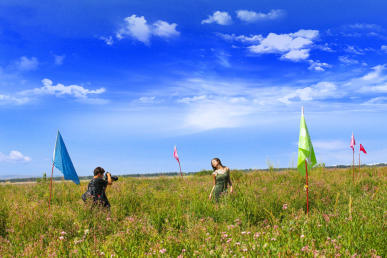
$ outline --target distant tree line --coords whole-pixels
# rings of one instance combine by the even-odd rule
[[[11,182],[9,183],[22,182],[45,182],[50,180],[44,172],[43,177],[34,177],[20,178],[4,179],[0,180],[0,183]],[[116,175],[119,177],[136,177],[134,178],[143,177],[148,177],[171,176],[177,176],[181,174],[178,172],[165,172],[161,173],[144,173]],[[197,172],[183,172],[183,175],[189,175],[200,176],[211,175],[212,170],[202,170]],[[266,169],[242,169],[232,170],[241,173],[248,173],[254,171],[260,171],[264,172],[268,171],[272,172],[274,169],[273,167],[270,167]],[[350,168],[352,165],[343,165],[327,166],[326,167],[324,163],[320,163],[315,167],[336,168]],[[387,163],[380,163],[372,165],[360,165],[363,167],[383,167],[387,166]],[[79,179],[82,180],[89,180],[93,178],[93,176],[80,176]],[[276,171],[286,170],[293,169],[295,170],[295,168],[275,168],[275,172]],[[53,181],[59,181],[64,180],[64,177],[53,177]]]

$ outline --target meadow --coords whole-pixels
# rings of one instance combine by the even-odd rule
[[[51,211],[48,211],[49,181],[23,185],[0,184],[0,257],[28,256],[93,257],[142,257],[146,256],[163,257],[229,257],[282,256],[331,257],[338,256],[387,257],[387,189],[386,184],[387,168],[364,168],[356,174],[355,182],[352,182],[352,171],[348,169],[327,169],[319,166],[310,172],[309,180],[310,214],[306,215],[304,179],[296,170],[243,173],[239,171],[232,171],[231,176],[234,186],[234,194],[224,196],[218,205],[207,199],[213,183],[206,171],[197,176],[145,178],[121,178],[107,189],[107,193],[112,207],[110,215],[97,209],[92,210],[79,199],[87,186],[87,181],[78,186],[71,182],[55,183]]]

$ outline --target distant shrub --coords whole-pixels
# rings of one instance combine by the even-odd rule
[[[202,170],[194,174],[194,176],[204,176],[211,175],[213,172],[213,170]]]

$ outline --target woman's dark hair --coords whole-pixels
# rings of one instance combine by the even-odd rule
[[[219,158],[213,158],[211,161],[211,165],[214,171],[216,170],[216,167],[213,166],[212,161],[212,160],[216,160],[222,168],[224,167],[221,162]]]
[[[98,167],[94,169],[94,176],[96,176],[100,174],[104,174],[105,172],[105,171],[102,167]]]

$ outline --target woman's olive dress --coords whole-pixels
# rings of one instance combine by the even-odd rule
[[[213,175],[215,175],[215,185],[214,192],[215,200],[218,202],[221,195],[227,191],[227,187],[230,181],[230,174],[229,169],[223,168],[225,169],[219,169],[213,172]]]

